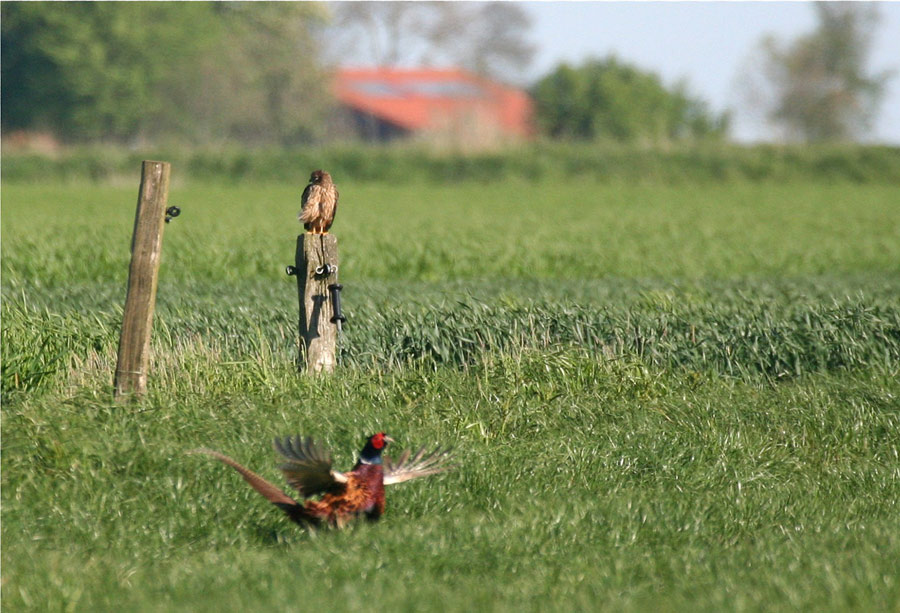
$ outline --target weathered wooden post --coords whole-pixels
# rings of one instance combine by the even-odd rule
[[[164,227],[166,219],[170,171],[170,163],[144,160],[142,170],[132,242],[132,252],[115,377],[115,398],[122,399],[143,394],[146,388],[150,340]]]
[[[303,234],[298,236],[294,268],[289,267],[287,273],[297,275],[300,306],[299,332],[302,340],[300,348],[301,368],[305,365],[307,372],[311,374],[332,372],[336,365],[336,353],[338,330],[337,322],[333,321],[335,313],[328,285],[337,284],[338,276],[338,261],[337,240],[334,235]]]

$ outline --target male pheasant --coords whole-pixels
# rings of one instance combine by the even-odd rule
[[[270,482],[221,453],[208,449],[198,449],[191,452],[207,454],[234,468],[254,489],[299,524],[343,526],[348,520],[363,515],[370,520],[376,520],[383,514],[385,506],[384,486],[438,473],[448,470],[449,450],[437,449],[427,454],[423,446],[414,454],[406,449],[396,461],[381,456],[387,444],[394,441],[382,431],[369,437],[353,469],[345,473],[334,471],[330,454],[309,437],[288,437],[274,440],[274,448],[286,461],[280,467],[288,482],[304,498],[324,494],[319,500],[309,500],[301,504]]]

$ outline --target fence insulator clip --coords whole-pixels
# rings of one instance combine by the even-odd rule
[[[176,206],[169,206],[166,211],[165,223],[169,223],[173,218],[178,217],[181,213],[181,209]]]
[[[320,266],[316,267],[315,271],[315,275],[321,277],[326,277],[331,275],[337,272],[338,266],[326,263]]]
[[[286,266],[285,271],[288,276],[293,276],[297,275],[298,271],[296,267],[291,265],[287,265],[289,266]]]
[[[331,294],[332,304],[334,314],[330,321],[339,325],[344,322],[346,322],[346,317],[342,314],[341,309],[340,292],[343,287],[341,284],[332,284],[327,287]]]

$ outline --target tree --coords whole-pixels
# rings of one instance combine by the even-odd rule
[[[276,143],[286,145],[315,141],[323,135],[327,113],[331,100],[330,84],[320,63],[311,28],[323,22],[325,15],[317,4],[285,2],[229,2],[210,4],[212,14],[205,27],[214,34],[189,63],[183,63],[162,86],[169,111],[158,119],[169,131],[192,136],[204,142],[236,141],[249,144]]]
[[[527,13],[514,3],[500,2],[331,2],[335,20],[320,39],[329,50],[329,58],[335,62],[385,66],[454,65],[487,76],[506,81],[518,80],[531,61],[536,47],[527,40],[531,22]]]
[[[337,62],[341,60],[362,63],[373,63],[380,66],[390,66],[417,61],[423,52],[422,47],[429,44],[429,32],[434,26],[434,21],[440,18],[441,10],[429,3],[417,2],[364,1],[352,3],[336,2],[330,4],[333,19],[330,27],[325,30],[322,39],[330,53],[329,59]]]
[[[148,3],[74,3],[2,3],[2,96],[4,128],[49,128],[69,137],[77,135],[88,138],[132,137],[139,131],[144,115],[158,111],[159,101],[154,97],[153,88],[165,74],[168,56],[181,53],[193,34],[173,26],[177,23],[171,3],[154,10]]]
[[[815,6],[818,22],[817,29],[790,42],[781,41],[770,35],[761,41],[757,54],[758,71],[749,73],[744,96],[748,107],[760,109],[771,123],[780,128],[789,139],[812,141],[841,141],[857,139],[870,130],[891,73],[887,71],[872,75],[866,69],[874,31],[879,21],[878,9],[870,3],[842,2],[817,2]]]
[[[564,63],[536,84],[533,90],[537,122],[543,133],[554,138],[569,138],[591,140],[609,140],[621,142],[663,142],[676,140],[723,137],[728,129],[728,114],[714,115],[704,102],[689,95],[685,83],[668,90],[658,76],[622,62],[612,56],[601,60],[589,60],[576,69]]]
[[[434,25],[430,33],[434,46],[433,53],[436,59],[444,56],[447,60],[474,72],[504,81],[514,81],[519,79],[532,61],[536,48],[528,39],[527,34],[531,27],[531,18],[521,7],[511,2],[441,2],[443,15]]]
[[[227,141],[295,143],[315,139],[331,92],[322,77],[310,27],[325,17],[319,6],[311,3],[115,2],[3,2],[2,7],[2,129],[47,129],[69,141],[106,140],[126,142],[172,136],[191,142]]]

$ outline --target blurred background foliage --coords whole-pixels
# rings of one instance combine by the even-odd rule
[[[876,117],[888,83],[896,71],[887,70],[872,74],[867,68],[873,40],[880,18],[876,3],[816,2],[813,6],[818,24],[815,30],[791,40],[784,40],[772,35],[765,36],[751,56],[750,70],[743,76],[745,107],[761,111],[769,122],[779,129],[785,139],[812,142],[857,141],[870,131]]]
[[[290,144],[316,138],[321,116],[328,104],[328,91],[319,84],[324,71],[318,62],[310,30],[326,18],[322,6],[314,3],[95,3],[91,2],[2,4],[3,131],[17,129],[50,131],[65,141],[97,141],[133,143],[176,136],[188,142],[213,143],[220,141]]]
[[[660,144],[728,139],[730,112],[714,112],[682,82],[668,85],[658,75],[614,56],[586,60],[577,66],[562,64],[530,83],[524,79],[536,51],[528,12],[513,2],[377,2],[327,3],[311,2],[127,2],[7,2],[2,4],[2,130],[13,146],[22,135],[44,134],[54,144],[105,142],[135,147],[165,143],[181,146],[258,145],[292,147],[353,139],[339,128],[329,79],[338,65],[455,66],[529,89],[535,101],[538,134],[547,139]],[[861,140],[871,128],[891,72],[868,73],[872,34],[879,24],[878,8],[866,3],[816,3],[817,29],[792,41],[769,36],[762,40],[746,74],[739,75],[747,95],[740,112],[757,113],[780,131],[785,140],[839,142]]]
[[[727,113],[718,115],[708,109],[703,101],[690,96],[684,83],[668,89],[657,74],[643,71],[611,56],[603,60],[590,60],[577,67],[564,64],[538,82],[534,89],[537,117],[542,132],[550,137],[593,140],[604,138],[621,142],[658,142],[710,138],[721,139],[727,132],[729,118]]]

